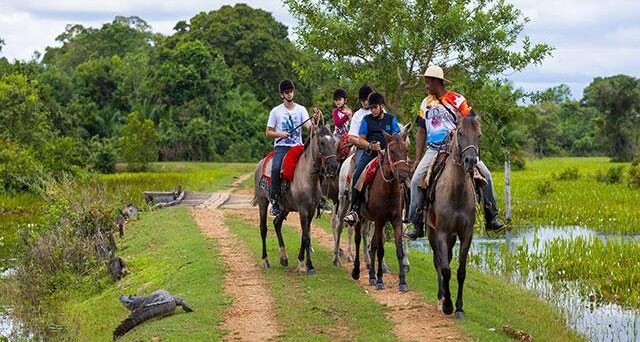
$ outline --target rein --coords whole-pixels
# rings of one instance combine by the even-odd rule
[[[408,160],[398,160],[394,162],[391,158],[389,149],[391,145],[395,143],[395,141],[391,141],[393,142],[388,143],[385,149],[384,155],[385,154],[386,155],[391,169],[392,175],[389,179],[386,178],[384,174],[384,161],[382,166],[381,167],[381,175],[383,180],[387,183],[391,183],[393,180],[395,175],[397,175],[397,171],[394,167],[398,164],[403,163],[407,165],[409,165],[407,161]]]

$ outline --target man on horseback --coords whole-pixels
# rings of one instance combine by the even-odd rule
[[[372,92],[368,97],[368,103],[371,114],[365,116],[360,124],[359,131],[359,146],[366,145],[366,150],[362,153],[361,158],[357,161],[355,170],[352,178],[351,211],[344,219],[345,222],[352,225],[359,221],[358,213],[362,199],[361,192],[357,190],[355,184],[366,167],[374,158],[378,157],[380,151],[386,148],[387,143],[383,132],[390,134],[400,133],[400,128],[396,119],[392,114],[384,112],[385,102],[384,96],[377,92]]]
[[[283,159],[286,154],[293,146],[302,144],[302,133],[300,127],[302,125],[310,131],[312,128],[307,109],[303,106],[298,104],[293,101],[295,89],[293,82],[287,79],[280,81],[278,90],[283,101],[283,103],[273,108],[270,112],[266,130],[267,139],[275,139],[271,173],[271,182],[269,190],[270,200],[272,205],[271,214],[278,217],[281,213],[278,200],[280,189],[281,180],[280,173]],[[320,112],[314,112],[314,119],[319,119]]]
[[[428,95],[421,103],[416,120],[419,128],[416,139],[416,161],[414,165],[414,172],[411,182],[411,198],[409,220],[414,226],[414,230],[406,235],[413,240],[424,236],[424,221],[422,215],[417,215],[417,208],[422,205],[424,198],[424,193],[419,187],[439,151],[446,142],[446,138],[452,130],[456,128],[458,117],[474,116],[473,112],[462,95],[446,89],[445,83],[451,83],[444,78],[443,70],[437,66],[429,66],[423,76]],[[494,195],[490,171],[481,160],[477,164],[479,170],[487,180],[487,184],[484,188],[483,195],[485,222],[486,231],[494,231],[501,230],[505,225],[499,222],[497,218],[499,212]],[[425,142],[428,146],[423,156]]]

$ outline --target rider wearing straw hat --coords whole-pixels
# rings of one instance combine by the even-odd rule
[[[444,76],[442,68],[435,66],[429,66],[422,77],[429,95],[422,101],[417,115],[416,122],[419,128],[416,139],[416,162],[413,166],[415,170],[411,182],[411,198],[409,220],[414,226],[414,230],[406,235],[409,239],[415,239],[424,236],[424,224],[422,215],[416,215],[417,208],[423,203],[424,193],[419,187],[435,157],[450,131],[456,128],[458,117],[465,117],[474,114],[463,96],[455,92],[446,90],[445,83],[452,84]],[[494,195],[490,171],[482,161],[478,161],[477,166],[488,182],[484,189],[483,198],[484,202],[485,226],[486,230],[491,231],[501,230],[505,225],[499,222],[497,218],[499,212]],[[424,153],[425,143],[428,147]]]

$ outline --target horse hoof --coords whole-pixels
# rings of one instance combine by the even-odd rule
[[[403,265],[403,268],[405,273],[409,273],[410,269],[410,266],[408,265]]]
[[[351,263],[355,260],[354,259],[352,256],[348,256],[347,258],[347,262],[350,263]]]
[[[264,260],[263,263],[263,267],[268,270],[269,269],[271,269],[271,265],[269,261],[268,260]]]
[[[452,304],[451,300],[445,300],[443,304],[443,312],[445,315],[449,315],[453,313],[454,309],[453,306],[453,302]]]
[[[407,284],[400,284],[399,286],[399,290],[402,292],[407,292],[409,289]]]
[[[288,267],[288,258],[282,258],[282,256],[280,259],[280,263],[282,267]]]
[[[344,255],[345,255],[343,250],[340,248],[338,254],[339,257],[344,257]]]
[[[373,286],[376,285],[376,279],[374,278],[370,278],[369,281],[369,285]]]
[[[311,270],[310,268],[307,272],[307,275],[311,276],[316,274],[316,271],[313,267]]]
[[[352,279],[357,280],[359,279],[360,275],[360,274],[359,270],[354,269],[352,272],[351,277],[352,275]]]
[[[379,290],[384,290],[384,284],[382,282],[378,282],[376,285],[376,289]]]
[[[454,315],[454,318],[458,320],[463,320],[465,317],[465,315],[463,311],[456,311]]]
[[[335,267],[340,267],[340,263],[339,258],[335,257],[334,257],[332,261],[332,265]]]

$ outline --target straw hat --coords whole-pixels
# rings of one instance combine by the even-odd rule
[[[444,78],[444,73],[442,68],[438,66],[432,65],[427,68],[424,74],[419,77],[428,77],[440,79],[448,83],[452,83],[452,82]]]

